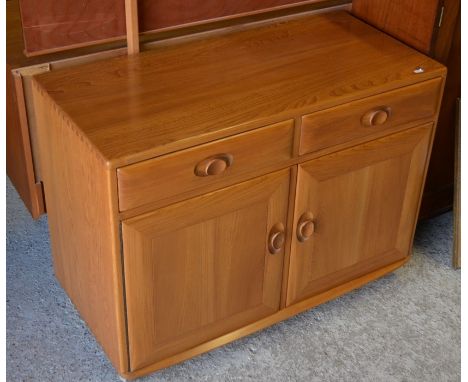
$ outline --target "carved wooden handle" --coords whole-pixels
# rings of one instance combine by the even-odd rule
[[[307,212],[302,215],[298,222],[297,229],[297,237],[300,242],[304,242],[311,238],[315,231],[315,226],[313,214],[309,212]]]
[[[217,175],[222,173],[229,167],[233,164],[233,156],[230,154],[220,154],[207,158],[198,163],[195,168],[195,173],[197,176],[204,177],[213,175]]]
[[[376,126],[383,125],[387,121],[391,114],[391,108],[389,107],[382,107],[366,112],[362,118],[362,121],[363,125],[371,127],[372,126]]]
[[[268,247],[271,254],[275,254],[280,253],[285,243],[285,229],[283,224],[281,223],[277,223],[277,224],[273,226],[270,232],[268,243]]]

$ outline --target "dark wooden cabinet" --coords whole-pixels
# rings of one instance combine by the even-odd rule
[[[433,152],[427,176],[423,199],[420,212],[420,218],[427,218],[448,210],[452,208],[453,204],[454,185],[455,131],[457,111],[457,99],[461,96],[460,51],[460,0],[353,0],[352,9],[353,14],[415,48],[431,56],[448,67],[448,75],[433,147]]]
[[[446,23],[454,23],[453,34],[448,31],[439,34],[434,53],[436,58],[445,64],[448,70],[445,89],[438,122],[429,169],[426,180],[425,190],[420,213],[420,218],[428,218],[451,209],[454,201],[454,175],[455,147],[458,113],[457,101],[461,96],[461,41],[460,14],[458,9],[445,11],[455,13],[456,19]],[[452,4],[452,8],[457,5]]]

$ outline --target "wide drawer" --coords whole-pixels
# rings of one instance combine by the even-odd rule
[[[275,165],[290,159],[292,155],[294,131],[294,121],[287,121],[209,143],[154,159],[117,169],[119,200],[119,210],[123,211],[138,207],[149,203],[161,205],[233,184],[250,176],[256,175]]]
[[[350,143],[392,132],[405,128],[408,124],[430,118],[436,114],[441,90],[442,80],[438,78],[415,85],[406,87],[342,105],[304,116],[302,120],[299,151],[301,155],[341,144]]]

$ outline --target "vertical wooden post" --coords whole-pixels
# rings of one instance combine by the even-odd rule
[[[127,40],[128,52],[129,55],[138,54],[140,50],[139,41],[139,36],[138,13],[138,7],[137,0],[125,0],[126,27]]]
[[[455,131],[455,175],[454,200],[453,217],[454,221],[453,244],[453,265],[456,269],[461,267],[461,146],[460,142],[461,138],[461,110],[460,97],[457,100],[457,119]]]

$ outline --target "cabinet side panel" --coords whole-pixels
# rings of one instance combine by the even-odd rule
[[[7,174],[12,182],[15,186],[22,199],[27,206],[31,205],[31,200],[28,187],[27,169],[24,151],[25,150],[20,129],[20,124],[16,99],[16,94],[13,76],[11,71],[7,66],[6,77],[6,166]]]
[[[116,202],[113,197],[116,193],[115,173],[107,169],[104,161],[93,150],[89,143],[76,134],[75,128],[67,118],[51,101],[48,95],[33,80],[33,90],[38,129],[38,141],[41,152],[40,159],[47,206],[53,259],[56,276],[85,321],[102,346],[115,367],[122,373],[127,370],[127,360],[123,294],[118,221],[116,217]]]
[[[34,168],[28,129],[23,90],[20,76],[13,73],[11,67],[7,64],[6,77],[6,166],[7,174],[34,219],[38,218],[44,211],[43,198],[41,189],[35,180]]]

